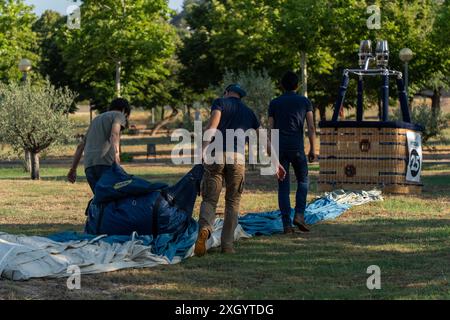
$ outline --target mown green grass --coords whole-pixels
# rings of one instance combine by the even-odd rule
[[[420,195],[393,196],[385,194],[385,200],[352,208],[337,219],[313,226],[311,234],[279,235],[242,240],[236,243],[237,255],[223,256],[216,248],[203,258],[190,258],[179,264],[146,269],[129,270],[82,277],[82,290],[67,290],[66,279],[35,280],[19,283],[0,280],[0,299],[394,299],[450,299],[450,161],[425,163],[423,173],[424,193]],[[42,163],[41,174],[43,180],[32,182],[21,167],[0,167],[0,232],[33,235],[45,235],[68,230],[82,232],[85,219],[84,213],[86,205],[92,195],[80,166],[79,181],[74,185],[67,183],[65,179],[70,162],[64,159],[57,167]],[[257,171],[247,171],[246,188],[241,203],[241,213],[260,212],[277,209],[276,183],[272,177],[261,177]],[[174,166],[169,162],[160,164],[136,162],[124,165],[129,173],[154,181],[174,182],[190,169],[186,166]],[[145,143],[156,143],[158,152],[165,156],[170,155],[170,138],[128,137],[123,139],[123,152],[129,152],[138,157],[145,157]],[[371,265],[378,265],[381,269],[382,289],[371,291],[366,288],[367,268]],[[318,165],[310,165],[310,201],[321,194],[317,192]],[[66,158],[74,152],[75,143],[48,153],[47,159]],[[74,116],[77,126],[77,132],[82,133],[88,124],[88,114]],[[136,113],[132,121],[143,125],[148,121],[146,113]],[[224,213],[224,203],[222,194],[217,213]],[[198,199],[193,215],[198,218],[199,206]],[[449,147],[436,139],[435,146]],[[292,190],[296,186],[292,180]]]
[[[204,258],[190,258],[177,265],[138,270],[129,270],[83,277],[81,291],[67,291],[65,279],[53,280],[34,280],[22,283],[0,281],[0,298],[13,299],[47,298],[52,299],[341,299],[444,299],[450,298],[450,210],[450,171],[447,166],[429,167],[424,173],[425,192],[419,196],[385,196],[385,201],[354,207],[337,219],[313,226],[311,234],[279,235],[268,237],[258,237],[237,242],[237,255],[223,257],[216,248]],[[67,230],[83,231],[84,210],[91,193],[79,170],[81,181],[73,185],[64,181],[66,168],[43,167],[42,171],[43,181],[31,182],[21,168],[0,168],[0,231],[17,234],[44,235]],[[240,212],[258,212],[277,209],[276,183],[271,177],[260,177],[256,172],[249,172]],[[189,167],[127,165],[126,169],[131,173],[151,179],[174,182],[187,171]],[[374,264],[380,266],[382,274],[382,289],[374,291],[366,289],[367,267]],[[312,168],[311,179],[313,185],[318,173]],[[223,195],[217,212],[224,212]],[[319,194],[314,189],[309,196],[309,201]],[[199,204],[197,200],[194,216],[198,216]]]

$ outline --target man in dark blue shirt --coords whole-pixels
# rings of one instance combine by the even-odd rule
[[[310,100],[303,96],[297,94],[299,80],[297,75],[292,72],[287,72],[283,77],[281,81],[282,86],[285,91],[283,95],[271,101],[268,114],[270,129],[279,129],[279,157],[280,163],[286,171],[285,179],[279,180],[278,197],[279,207],[281,211],[285,234],[293,233],[291,214],[289,168],[292,163],[297,180],[297,184],[296,201],[294,223],[301,231],[307,232],[309,231],[305,223],[304,215],[308,190],[308,166],[304,149],[304,124],[306,119],[310,144],[310,149],[308,157],[310,162],[314,161],[315,157],[315,128],[313,118],[313,109]]]
[[[245,92],[237,93],[230,91],[231,93],[226,94],[223,98],[216,99],[213,103],[211,109],[212,115],[216,111],[221,113],[220,121],[217,127],[223,138],[223,150],[227,152],[236,152],[243,153],[245,146],[245,139],[234,138],[234,141],[227,141],[228,138],[226,130],[231,129],[236,130],[241,129],[245,132],[249,129],[257,130],[260,126],[260,122],[254,112],[242,102],[241,98],[238,98],[242,93],[245,97]],[[235,90],[243,90],[237,85],[232,85],[228,87]]]
[[[240,100],[246,96],[246,92],[236,83],[226,88],[223,98],[214,100],[211,110],[211,117],[206,129],[218,129],[213,139],[219,139],[219,135],[223,140],[223,150],[215,150],[215,160],[211,164],[205,157],[205,171],[202,182],[202,199],[199,222],[200,228],[195,247],[195,255],[202,256],[206,253],[206,243],[211,234],[215,220],[217,205],[222,188],[222,181],[225,180],[226,189],[225,200],[225,213],[221,239],[222,253],[234,253],[233,243],[234,239],[234,233],[238,223],[240,201],[244,186],[245,166],[245,137],[238,137],[236,140],[234,135],[227,142],[227,129],[237,130],[241,128],[244,133],[249,129],[258,130],[260,123],[253,111]],[[210,142],[205,142],[202,149],[207,151],[208,146]],[[233,161],[230,163],[229,158],[230,154]]]

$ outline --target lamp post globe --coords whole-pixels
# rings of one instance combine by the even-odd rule
[[[409,75],[408,64],[413,58],[414,54],[412,50],[408,48],[402,48],[399,53],[399,57],[402,62],[404,62],[404,66],[405,70],[404,75],[405,89],[408,96],[409,79]]]
[[[18,67],[20,71],[23,74],[22,81],[25,82],[27,78],[27,73],[32,70],[32,65],[31,60],[23,58],[25,59],[21,59],[21,60],[19,63]]]
[[[32,64],[30,60],[28,59],[21,59],[21,61],[19,63],[19,70],[22,72],[29,72],[32,68]]]
[[[412,50],[408,48],[404,48],[400,50],[399,57],[402,62],[406,62],[407,63],[413,59],[414,54]]]

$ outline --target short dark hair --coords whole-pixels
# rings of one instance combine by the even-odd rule
[[[289,91],[297,90],[299,82],[299,78],[296,73],[295,73],[292,71],[287,71],[283,76],[281,80],[281,84],[284,90]]]
[[[127,100],[123,98],[115,98],[111,103],[109,109],[109,111],[118,111],[123,112],[127,115],[130,115],[131,111],[131,108],[129,103],[128,100]]]

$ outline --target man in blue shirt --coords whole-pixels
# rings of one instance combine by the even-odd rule
[[[280,81],[285,93],[279,97],[271,101],[268,114],[270,129],[279,129],[279,160],[286,172],[284,179],[279,181],[278,196],[279,207],[282,214],[283,225],[285,234],[294,233],[291,216],[289,167],[292,165],[297,179],[297,186],[294,225],[298,227],[301,231],[307,232],[309,231],[305,223],[304,216],[306,205],[306,201],[308,190],[308,166],[304,149],[304,123],[306,119],[310,144],[310,150],[308,156],[310,162],[313,162],[316,157],[315,152],[315,129],[313,117],[313,109],[310,100],[303,96],[297,94],[299,79],[295,73],[291,72],[287,72]]]
[[[211,116],[206,130],[217,129],[215,139],[219,139],[218,134],[223,138],[223,150],[215,150],[215,163],[207,163],[206,158],[204,166],[205,171],[202,183],[202,199],[199,222],[200,228],[195,247],[195,256],[203,256],[206,252],[206,243],[211,234],[215,220],[217,205],[222,188],[223,179],[226,186],[224,223],[221,238],[222,253],[234,253],[233,243],[234,239],[234,233],[238,223],[238,218],[241,195],[243,191],[245,171],[245,138],[232,136],[227,142],[227,129],[237,130],[242,129],[244,133],[249,129],[257,130],[261,125],[254,112],[240,100],[246,96],[246,92],[237,84],[226,87],[223,98],[214,100],[211,110]],[[202,149],[207,151],[209,142],[205,142]],[[231,154],[232,163],[227,159]]]

